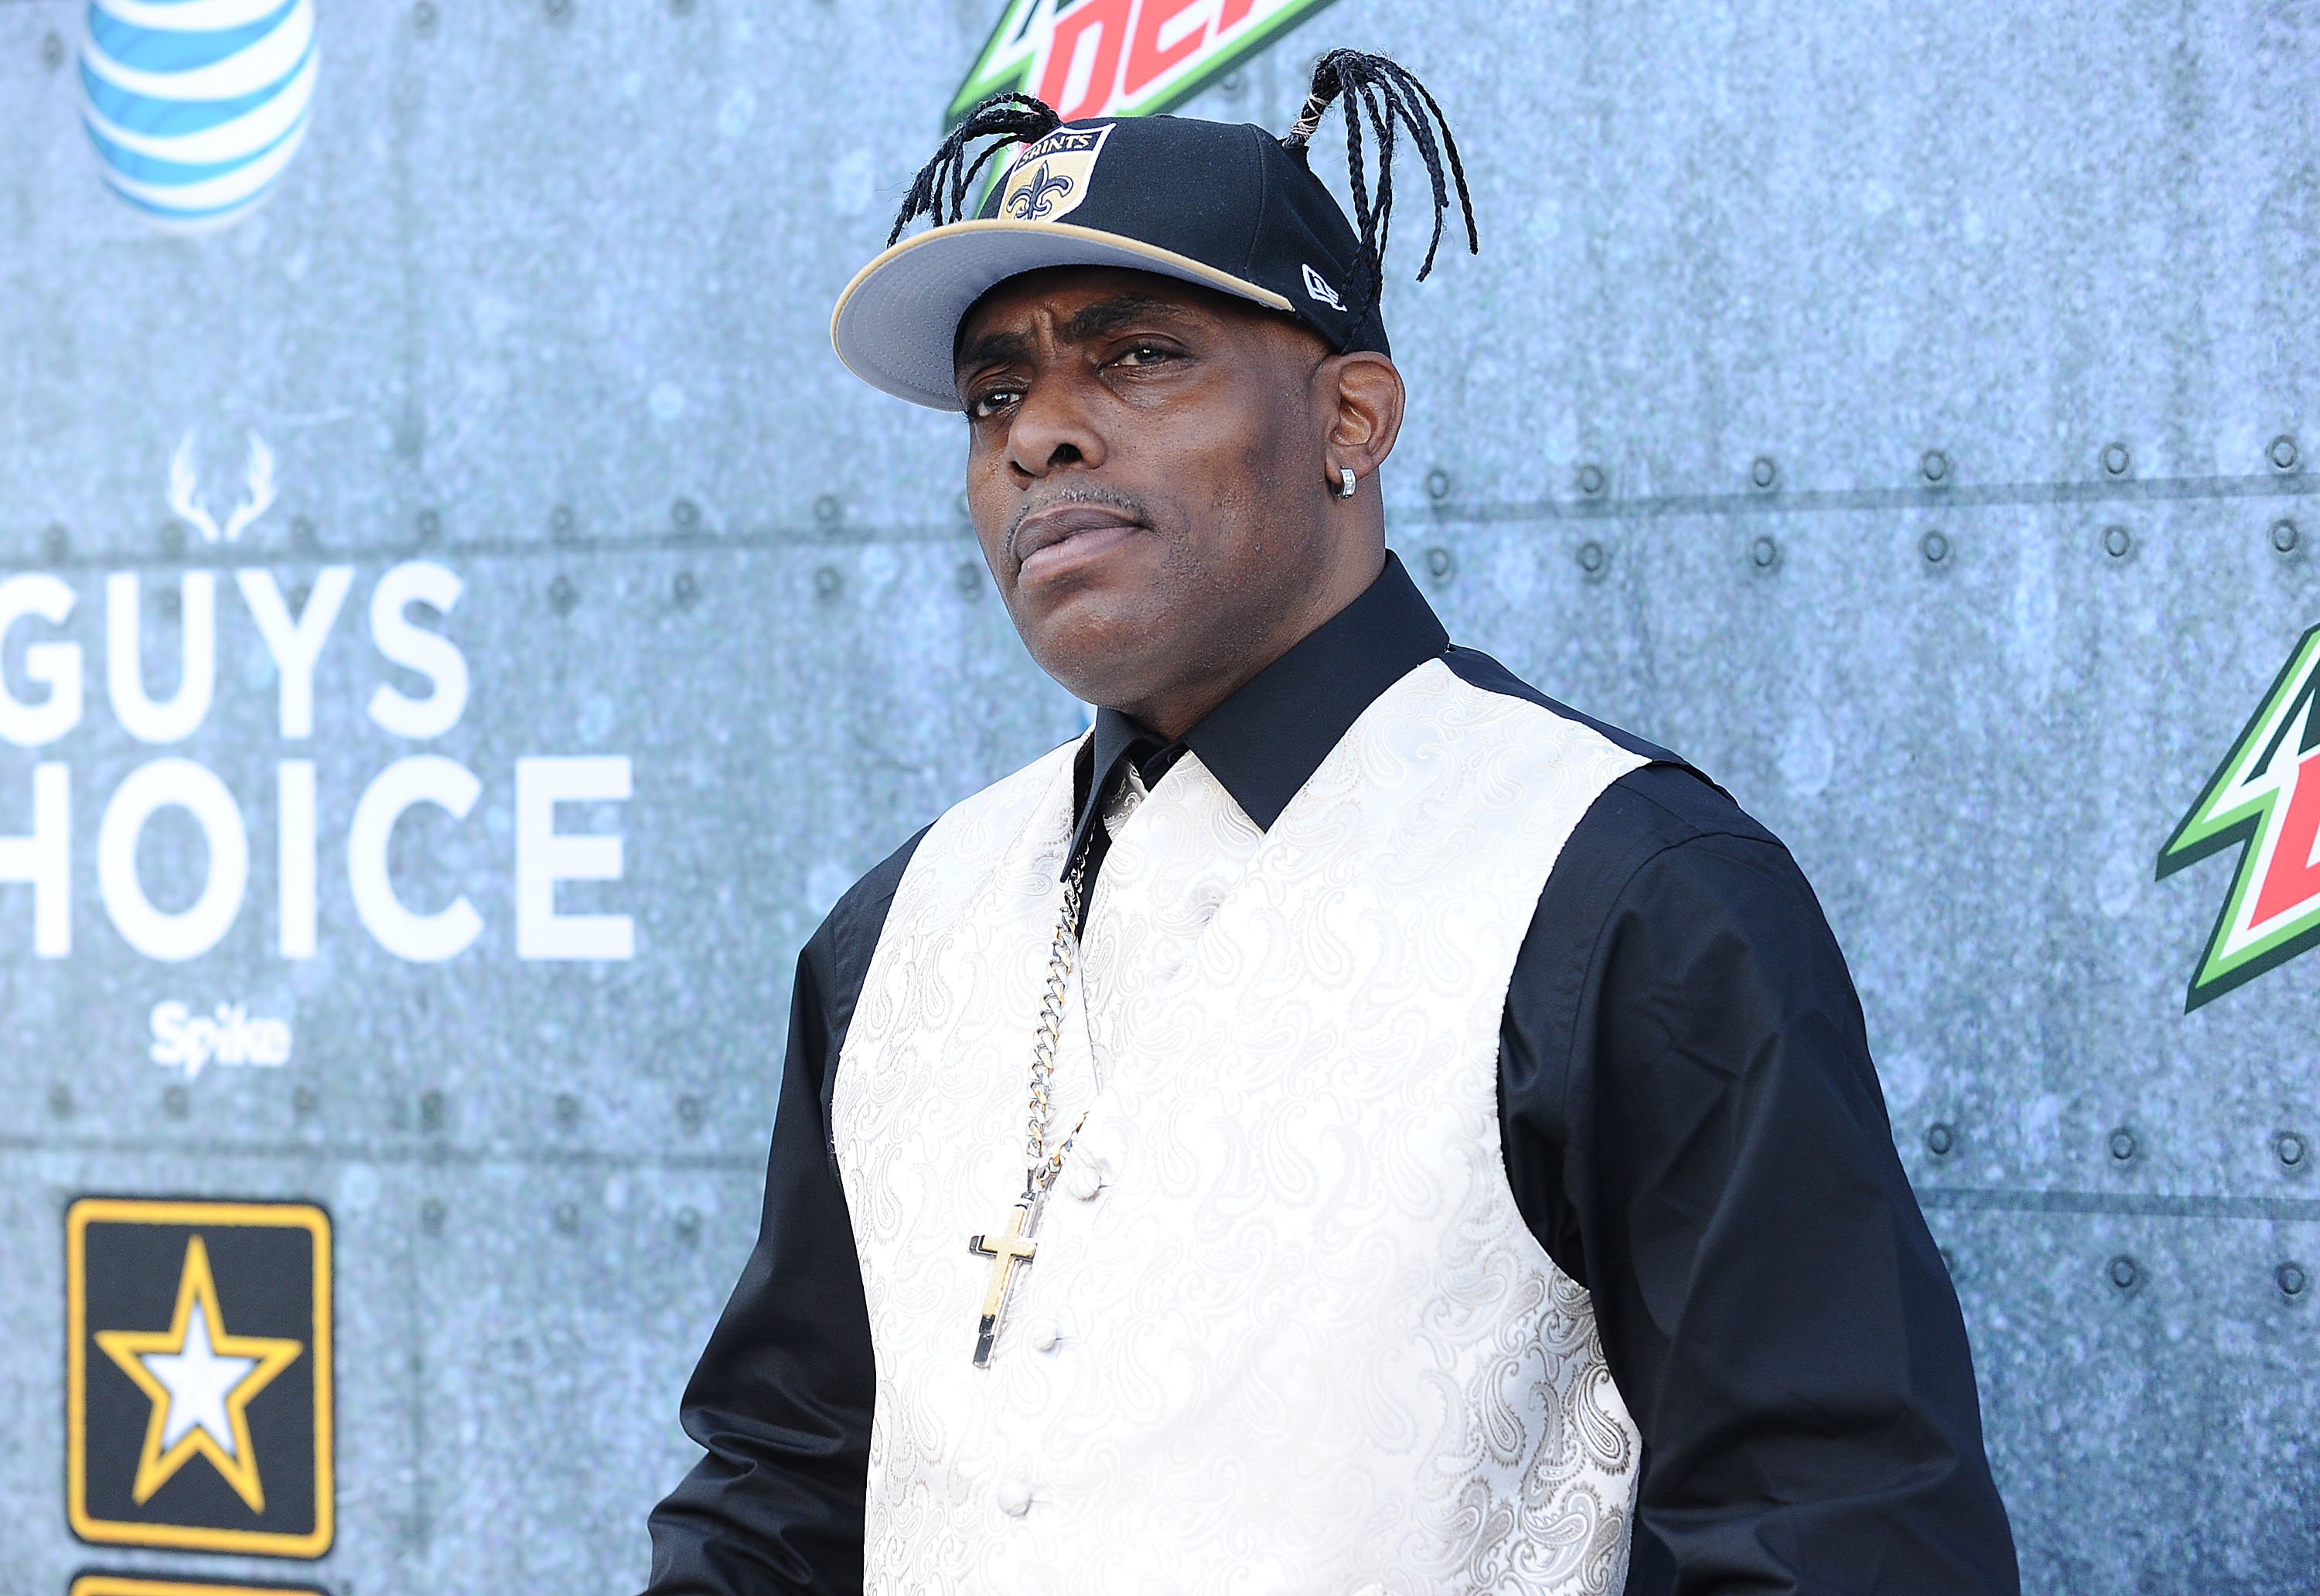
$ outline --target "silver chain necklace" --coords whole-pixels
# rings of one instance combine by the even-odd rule
[[[1060,1044],[1065,1001],[1078,945],[1077,924],[1088,857],[1083,852],[1065,880],[1063,902],[1052,942],[1039,1027],[1032,1047],[1025,1149],[1027,1164],[1023,1192],[1010,1208],[1004,1229],[970,1237],[970,1252],[992,1260],[992,1271],[982,1305],[974,1364],[987,1368],[1017,1266],[1032,1262],[1038,1247],[1033,1237],[1042,1202],[1062,1168],[1072,1144],[1069,1137],[1051,1149],[1048,1145],[1053,1114],[1051,1090],[1057,1048]]]

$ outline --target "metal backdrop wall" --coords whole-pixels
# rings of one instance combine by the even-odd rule
[[[630,1591],[645,1571],[644,1512],[694,1455],[674,1423],[679,1389],[754,1236],[793,953],[841,889],[942,807],[1075,731],[1082,712],[1022,655],[962,523],[958,423],[874,394],[836,366],[824,330],[835,292],[872,251],[1000,9],[995,0],[844,5],[810,0],[300,0],[321,48],[303,141],[246,220],[181,237],[140,152],[91,142],[85,61],[124,24],[62,0],[0,2],[0,559],[6,589],[0,892],[0,1591],[50,1594],[87,1567],[312,1582],[337,1593]],[[1953,1265],[1974,1343],[1994,1457],[2035,1592],[2308,1591],[2320,1552],[2317,954],[2185,1010],[2236,855],[2155,879],[2157,857],[2320,610],[2320,6],[2299,0],[1681,5],[1342,0],[1192,101],[1198,113],[1287,126],[1313,52],[1338,41],[1393,53],[1436,87],[1466,146],[1485,249],[1388,296],[1415,411],[1385,483],[1393,540],[1458,633],[1563,698],[1688,752],[1788,840],[1822,895],[1857,973],[1901,1153]],[[68,1207],[86,1195],[307,1201],[329,1217],[336,1523],[320,1562],[95,1544],[68,1525],[68,1430],[104,1458],[135,1453],[146,1410],[94,1337],[107,1252],[68,1237]],[[288,620],[344,593],[304,694]],[[254,1321],[216,1238],[219,1337]],[[164,1331],[184,1233],[170,1232],[145,1322]],[[212,630],[213,702],[173,696]],[[269,1483],[308,1466],[258,1437]]]

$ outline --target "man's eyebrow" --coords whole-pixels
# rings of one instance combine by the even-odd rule
[[[1129,292],[1092,304],[1073,315],[1062,327],[1062,337],[1069,342],[1084,342],[1105,337],[1137,321],[1155,316],[1169,320],[1181,319],[1186,308],[1178,301],[1163,295]]]
[[[1031,348],[1030,340],[1019,333],[1008,331],[984,333],[962,345],[955,358],[954,366],[956,371],[963,374],[970,369],[1020,359],[1028,356]]]
[[[1138,322],[1152,319],[1181,321],[1188,310],[1182,302],[1169,296],[1128,291],[1087,305],[1065,321],[1059,331],[1066,343],[1083,343],[1101,339]],[[993,331],[963,341],[954,360],[954,370],[962,375],[973,369],[1026,358],[1031,353],[1031,340],[1019,332]]]

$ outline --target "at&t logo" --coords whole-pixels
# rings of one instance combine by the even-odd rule
[[[307,129],[318,67],[313,0],[91,0],[79,59],[84,121],[101,160],[105,181],[123,200],[171,231],[203,231],[230,224],[260,204],[297,150]]]

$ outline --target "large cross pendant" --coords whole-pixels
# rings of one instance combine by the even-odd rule
[[[1033,1258],[1038,1246],[1028,1234],[1035,1224],[1037,1195],[1028,1189],[1010,1209],[1006,1228],[1002,1232],[978,1234],[970,1238],[970,1252],[993,1259],[992,1275],[982,1308],[974,1362],[976,1367],[988,1367],[995,1340],[996,1329],[1019,1263],[1028,1265]]]

